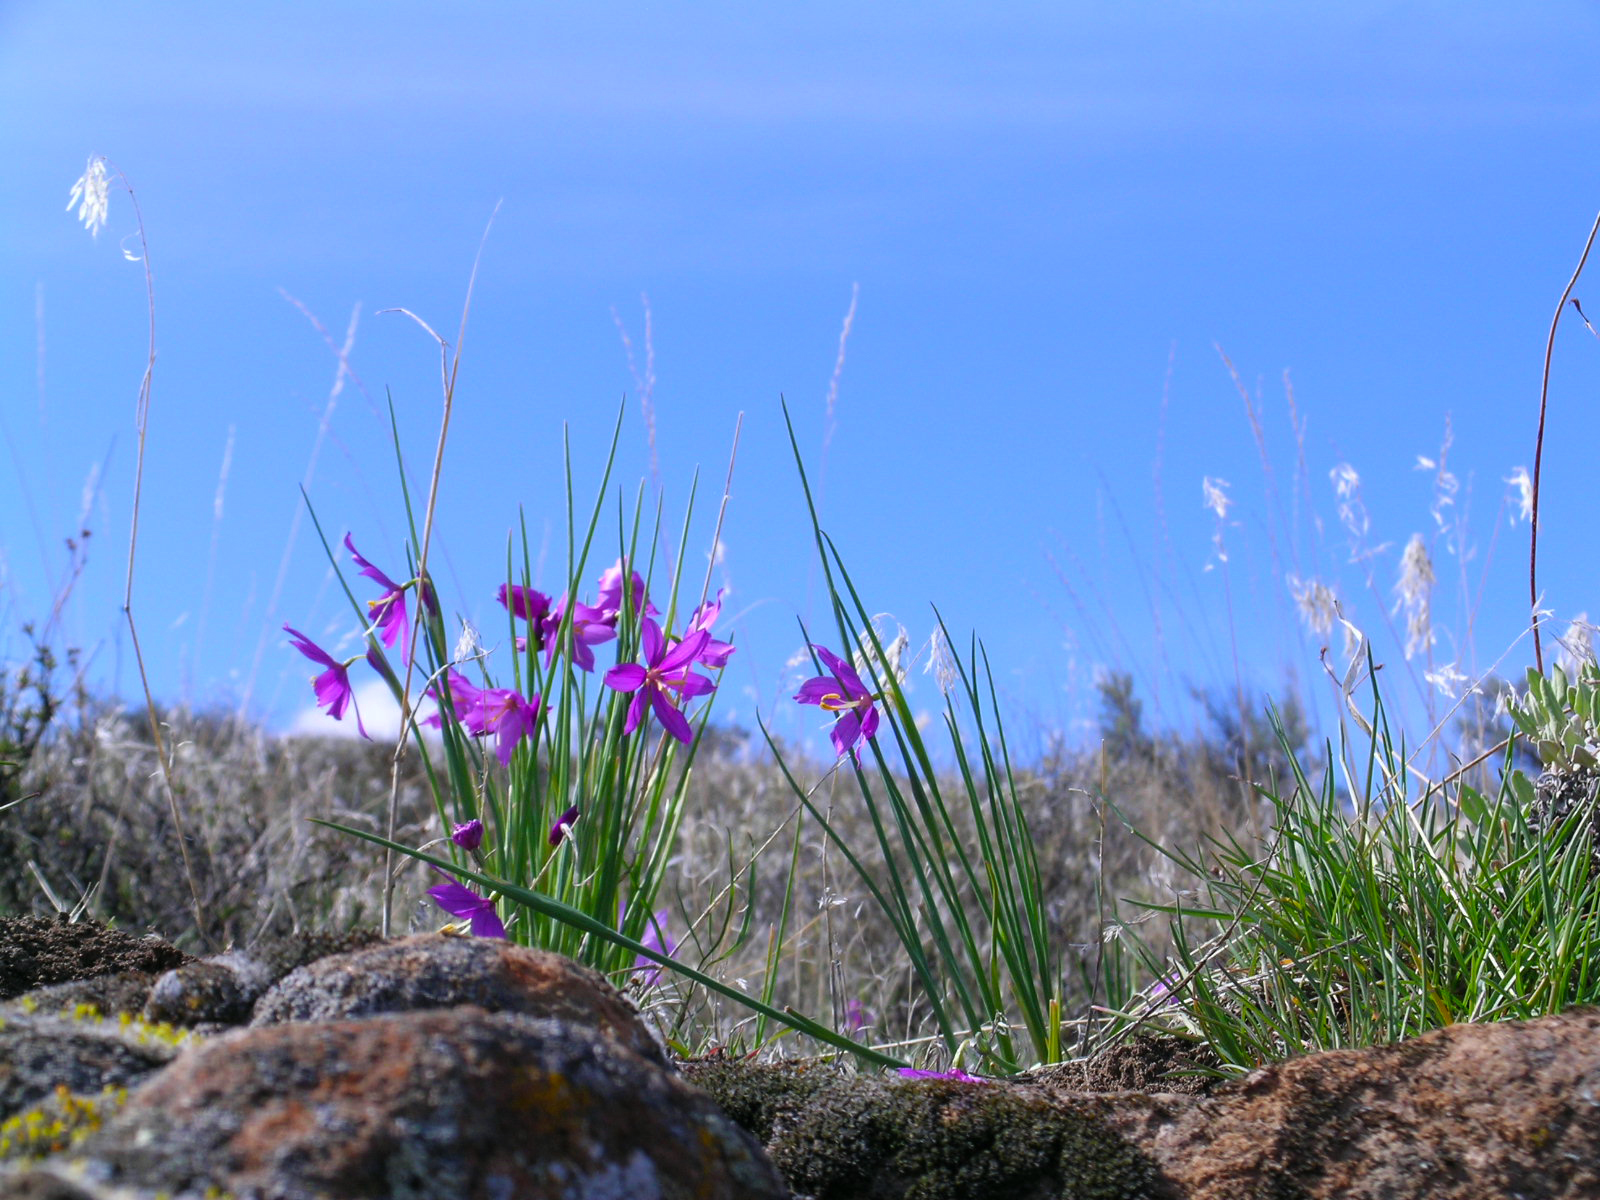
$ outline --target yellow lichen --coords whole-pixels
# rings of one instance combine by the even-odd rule
[[[121,1012],[116,1019],[117,1031],[124,1039],[139,1045],[161,1044],[175,1048],[180,1048],[200,1040],[200,1035],[189,1029],[158,1021],[149,1021],[133,1013]],[[60,1019],[79,1023],[99,1026],[107,1024],[107,1018],[97,1005],[81,1002],[71,1006],[64,1006],[57,1015]]]
[[[119,1027],[125,1035],[131,1036],[138,1043],[144,1045],[159,1043],[178,1048],[198,1041],[200,1036],[191,1030],[158,1021],[149,1021],[125,1011],[118,1016]]]
[[[12,1161],[31,1162],[66,1150],[99,1128],[106,1117],[120,1109],[126,1102],[128,1093],[125,1087],[106,1086],[98,1095],[73,1094],[65,1085],[58,1085],[52,1098],[33,1108],[22,1111],[0,1123],[0,1162]]]

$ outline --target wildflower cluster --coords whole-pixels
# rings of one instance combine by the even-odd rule
[[[694,738],[683,710],[685,700],[715,691],[715,684],[692,667],[723,668],[735,649],[730,643],[712,638],[711,630],[721,612],[722,591],[695,610],[682,638],[669,638],[655,619],[661,615],[646,593],[644,580],[633,570],[629,597],[623,598],[625,564],[621,559],[599,577],[595,604],[552,598],[526,585],[500,584],[496,600],[515,618],[527,623],[527,633],[516,638],[518,652],[543,654],[546,671],[564,651],[574,668],[588,673],[595,670],[595,646],[614,641],[625,612],[639,616],[645,663],[620,662],[605,673],[604,684],[617,691],[634,693],[623,732],[631,735],[641,724],[648,706],[671,735],[687,746]],[[541,695],[510,688],[477,686],[458,670],[452,659],[427,692],[442,707],[420,722],[438,729],[447,708],[461,728],[476,738],[496,738],[496,757],[504,768],[518,745],[536,739],[541,711]],[[409,659],[412,650],[405,594],[419,582],[398,583],[360,554],[348,533],[343,541],[361,575],[376,582],[384,592],[367,603],[370,622],[364,634]],[[295,649],[325,669],[312,679],[317,704],[338,721],[356,704],[348,670],[362,656],[384,677],[393,677],[375,644],[364,653],[339,661],[301,632],[285,624]],[[428,616],[440,615],[431,585],[421,589]],[[357,726],[362,737],[369,736],[356,709]]]
[[[362,555],[348,534],[342,542],[361,576],[380,590],[362,609],[364,653],[341,660],[289,625],[293,646],[322,670],[311,680],[318,704],[337,720],[354,710],[359,734],[369,736],[357,709],[350,671],[362,657],[400,698],[404,686],[387,653],[398,649],[404,668],[421,668],[421,691],[433,710],[412,718],[414,736],[425,726],[439,731],[439,743],[414,739],[426,757],[443,745],[448,788],[435,788],[444,834],[441,838],[475,868],[509,884],[547,890],[619,929],[635,924],[640,943],[670,956],[675,943],[664,927],[669,914],[652,906],[661,867],[640,859],[676,822],[672,807],[646,806],[644,827],[629,829],[640,810],[634,797],[662,787],[670,760],[653,765],[641,747],[652,714],[672,743],[692,748],[696,736],[688,710],[694,698],[709,696],[717,686],[707,673],[725,667],[735,647],[713,636],[724,592],[696,607],[679,637],[651,597],[645,580],[622,556],[599,576],[591,598],[572,588],[555,597],[524,583],[506,582],[496,592],[516,649],[511,680],[492,679],[485,651],[470,626],[454,650],[446,653],[441,609],[432,585],[419,574],[399,581]],[[524,933],[503,908],[505,889],[468,884],[437,867],[445,878],[426,893],[471,936],[519,939],[571,952],[569,933],[530,921]],[[588,678],[598,673],[597,650],[608,644],[619,651],[590,707]],[[633,971],[649,985],[659,981],[660,970],[645,958],[615,966]],[[591,817],[607,844],[588,845],[575,831]]]

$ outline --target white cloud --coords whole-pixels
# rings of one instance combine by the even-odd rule
[[[367,732],[374,740],[394,742],[400,730],[400,709],[387,684],[382,679],[371,679],[355,687],[355,701]],[[287,733],[292,736],[318,736],[354,738],[359,736],[354,714],[347,712],[344,720],[336,721],[314,705],[297,712],[288,726]],[[425,713],[433,711],[431,701],[418,707]]]

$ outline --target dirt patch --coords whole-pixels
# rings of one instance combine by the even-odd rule
[[[0,1000],[9,999],[38,987],[130,971],[159,973],[192,961],[188,955],[156,935],[141,936],[107,927],[91,920],[74,922],[27,916],[0,919]]]
[[[1088,1059],[1045,1066],[1029,1072],[1018,1080],[1057,1091],[1100,1093],[1131,1091],[1170,1093],[1195,1096],[1210,1095],[1227,1081],[1211,1072],[1219,1065],[1215,1056],[1202,1047],[1173,1035],[1154,1034],[1136,1037],[1113,1046]]]

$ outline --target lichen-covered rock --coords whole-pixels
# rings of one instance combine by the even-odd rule
[[[107,1085],[97,1094],[74,1094],[61,1084],[53,1096],[0,1121],[0,1164],[12,1165],[33,1163],[62,1154],[96,1131],[127,1102],[127,1087]]]
[[[1586,1008],[1532,1021],[1450,1026],[1395,1045],[1312,1054],[1264,1068],[1206,1098],[1132,1097],[1119,1106],[1116,1122],[1126,1135],[1149,1150],[1174,1194],[1192,1200],[1252,1200],[1259,1197],[1293,1197],[1302,1200],[1488,1200],[1510,1197],[1572,1200],[1600,1196],[1600,1012]]]
[[[55,1014],[91,1009],[103,1016],[114,1017],[122,1014],[141,1015],[156,976],[147,971],[122,971],[116,973],[35,988],[0,1004],[0,1018],[8,1012]]]
[[[254,958],[238,952],[224,952],[162,974],[151,987],[143,1013],[149,1019],[181,1026],[219,1025],[225,1026],[242,1024],[250,1019],[256,1003],[274,982],[269,970]]]
[[[578,1025],[468,1007],[254,1028],[223,1035],[188,1053],[132,1095],[121,1113],[81,1147],[90,1179],[105,1184],[198,1196],[210,1188],[263,1200],[382,1197],[422,1200],[783,1200],[789,1193],[756,1142],[701,1094],[661,1067]]]
[[[9,999],[39,987],[128,971],[159,972],[181,966],[190,957],[156,935],[140,936],[107,927],[90,919],[76,922],[32,917],[0,918],[0,1000]]]
[[[0,1119],[8,1118],[43,1101],[63,1086],[71,1093],[94,1094],[106,1087],[132,1086],[171,1062],[182,1040],[178,1032],[137,1022],[103,1018],[97,1013],[86,1011],[78,1016],[8,1013],[0,1021]]]
[[[552,953],[519,946],[501,939],[467,938],[428,934],[390,941],[348,953],[326,957],[290,973],[257,1002],[252,1025],[261,1026],[291,1021],[321,1021],[467,1005],[571,1022],[593,1028],[632,1051],[665,1066],[665,1055],[629,1003],[597,972]]]
[[[137,1189],[112,1186],[87,1179],[81,1163],[53,1163],[47,1166],[19,1170],[8,1173],[0,1169],[0,1200],[176,1200],[172,1195]],[[220,1195],[207,1200],[232,1200]]]
[[[300,933],[265,939],[245,951],[233,950],[194,961],[163,975],[150,986],[143,1011],[146,1018],[182,1026],[218,1027],[243,1024],[251,1020],[256,1004],[268,989],[296,969],[330,955],[366,947],[382,940],[375,931],[359,930],[341,934]]]

